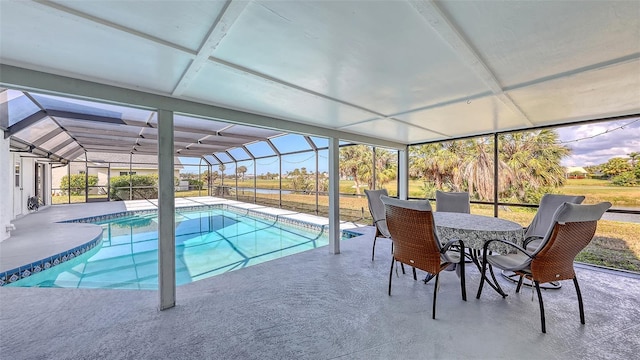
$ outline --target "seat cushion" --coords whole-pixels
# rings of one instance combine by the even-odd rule
[[[532,260],[527,256],[521,253],[513,253],[515,254],[499,255],[488,255],[487,258],[488,263],[495,267],[505,270],[509,271],[513,271],[525,269],[529,267]]]

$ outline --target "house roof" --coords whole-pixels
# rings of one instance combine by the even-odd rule
[[[566,173],[581,173],[585,174],[589,173],[582,167],[578,167],[572,166],[574,167],[567,167],[566,169]]]
[[[108,106],[126,105],[129,110],[113,115],[112,108],[96,113],[86,113],[80,105],[61,109],[46,106],[47,101],[39,101],[31,125],[45,127],[51,118],[70,133],[55,140],[70,147],[60,156],[69,159],[87,150],[154,151],[157,132],[149,118],[139,117],[139,110],[166,109],[182,115],[209,119],[210,123],[192,136],[176,133],[176,151],[196,156],[252,141],[244,137],[224,144],[224,136],[243,135],[256,138],[247,128],[225,128],[230,124],[262,127],[261,139],[287,132],[334,137],[392,147],[504,131],[609,118],[640,115],[640,1],[469,2],[451,1],[374,1],[365,3],[352,1],[234,1],[86,2],[2,1],[0,16],[0,84],[13,90],[39,90],[43,95],[52,94],[95,100]],[[109,127],[117,125],[125,130],[113,132]],[[3,128],[10,128],[6,113]],[[3,105],[10,95],[3,93]],[[196,138],[207,133],[208,139]]]

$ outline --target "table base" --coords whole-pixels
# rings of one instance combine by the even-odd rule
[[[515,274],[514,272],[510,271],[503,270],[501,274],[506,279],[515,283],[519,282],[519,275]],[[544,283],[539,285],[541,289],[547,289],[556,290],[561,288],[562,286],[560,282],[550,282],[548,283]],[[524,277],[522,285],[525,286],[531,287],[535,286],[531,280]]]

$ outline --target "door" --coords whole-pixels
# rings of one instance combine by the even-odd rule
[[[86,202],[90,202],[109,201],[109,167],[92,166],[88,166],[86,173]]]

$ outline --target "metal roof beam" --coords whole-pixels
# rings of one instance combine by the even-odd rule
[[[7,131],[4,132],[4,138],[6,139],[20,131],[27,128],[32,125],[42,120],[46,117],[46,111],[41,110],[23,119],[8,127]]]
[[[106,101],[152,109],[170,109],[174,112],[238,124],[266,128],[279,131],[333,138],[397,149],[404,149],[406,144],[348,132],[261,115],[156,94],[148,93],[137,90],[119,87],[42,72],[4,64],[0,64],[0,72],[3,76],[0,80],[0,85],[27,90],[35,90],[51,94],[73,96],[79,98]]]
[[[444,41],[452,48],[469,67],[484,83],[501,102],[517,114],[530,126],[534,125],[526,115],[505,92],[497,78],[484,61],[477,53],[461,32],[445,14],[439,7],[434,0],[417,0],[409,2],[413,8],[423,17],[426,22],[440,37]]]
[[[209,57],[227,34],[233,24],[240,16],[248,4],[248,1],[237,1],[229,0],[222,9],[221,13],[210,29],[207,37],[198,51],[196,57],[190,64],[176,85],[172,93],[173,96],[179,96],[183,94],[197,74],[208,61]]]

